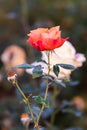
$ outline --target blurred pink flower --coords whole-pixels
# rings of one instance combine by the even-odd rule
[[[84,54],[78,53],[77,54],[75,49],[70,42],[66,41],[65,42],[60,48],[53,49],[55,50],[52,52],[51,59],[50,63],[51,67],[50,75],[54,77],[55,77],[55,74],[54,74],[52,69],[53,65],[60,63],[69,64],[73,65],[75,68],[80,67],[84,64],[82,63],[86,61],[85,55],[84,57]],[[72,71],[70,70],[65,69],[60,67],[60,72],[58,77],[61,78],[69,78]],[[42,65],[43,69],[44,67],[43,71],[46,75],[47,73],[47,65],[45,63],[41,62],[33,62],[32,65],[40,65],[38,64]],[[40,52],[42,53],[42,60],[45,60],[47,63],[47,51]],[[27,69],[26,72],[30,74],[32,74],[32,69]]]
[[[7,47],[4,51],[1,56],[1,60],[3,63],[6,70],[7,71],[13,68],[17,65],[26,63],[26,54],[24,50],[20,47],[16,45],[11,45]],[[23,69],[16,69],[17,72],[20,76],[23,72]]]
[[[85,102],[83,98],[79,96],[77,96],[73,98],[72,101],[72,102],[78,110],[83,111],[85,108]]]

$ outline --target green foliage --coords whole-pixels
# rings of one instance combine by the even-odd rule
[[[46,109],[47,108],[50,106],[46,103],[46,102],[43,97],[39,95],[40,96],[32,96],[32,97],[36,102],[40,104],[44,104]]]
[[[71,69],[72,70],[76,68],[72,65],[68,64],[55,64],[65,69]]]
[[[37,62],[42,62],[46,64],[48,64],[44,59],[43,61],[40,57],[38,60],[37,58]]]
[[[54,65],[53,67],[53,71],[58,78],[59,70],[60,72],[59,67],[58,65]]]
[[[36,65],[38,66],[35,66],[32,72],[33,72],[32,75],[33,78],[37,78],[42,76],[43,72],[41,65]]]
[[[21,65],[17,65],[16,68],[25,69],[30,69],[34,67],[33,65],[29,64],[19,64]]]
[[[45,104],[45,101],[43,97],[39,96],[32,96],[32,98],[36,101],[41,104]]]
[[[66,84],[63,82],[61,82],[57,79],[56,79],[52,82],[52,86],[55,86],[59,87],[57,86],[66,87]]]

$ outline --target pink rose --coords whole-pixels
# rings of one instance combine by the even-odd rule
[[[63,39],[61,36],[61,31],[58,29],[61,27],[57,26],[55,27],[53,27],[49,29],[47,28],[40,28],[30,31],[29,35],[28,33],[29,38],[28,38],[27,42],[35,48],[40,51],[49,50],[55,50],[53,49],[58,48],[63,45],[63,44],[67,39],[68,38]]]

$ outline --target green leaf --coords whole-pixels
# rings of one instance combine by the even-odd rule
[[[61,80],[65,82],[67,82],[65,83],[70,82],[70,79],[69,78],[65,78]]]
[[[53,79],[50,75],[46,76],[48,75],[45,75],[41,78],[46,79],[47,79],[47,78],[52,81]]]
[[[56,79],[52,82],[52,86],[56,86],[60,87],[58,86],[65,87],[66,87],[66,84],[64,82],[60,82]]]
[[[53,71],[58,78],[59,71],[59,69],[58,65],[54,65],[53,67]]]
[[[48,65],[48,64],[44,59],[43,61],[40,57],[38,60],[37,58],[37,62],[42,62]]]
[[[63,87],[66,87],[66,84],[64,82],[60,82],[56,80],[55,81],[56,85]]]
[[[71,69],[71,70],[76,68],[72,65],[68,64],[55,64],[65,69]]]
[[[39,96],[32,96],[32,98],[36,101],[41,104],[45,104],[45,101],[43,97]]]
[[[44,105],[47,109],[49,106],[50,105],[46,104],[46,102],[43,97],[39,96],[32,96],[33,99],[37,102],[41,104],[45,104]]]
[[[16,68],[27,69],[35,67],[34,66],[30,64],[19,64],[21,65],[17,65]]]
[[[32,76],[33,78],[37,78],[41,76],[42,76],[43,72],[42,68],[43,69],[41,66],[42,65],[38,65],[36,66],[35,66],[32,72],[33,72]]]

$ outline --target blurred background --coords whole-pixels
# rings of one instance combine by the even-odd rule
[[[87,0],[8,0],[0,0],[0,130],[12,130],[25,129],[21,122],[20,121],[20,115],[25,111],[26,111],[23,104],[19,102],[20,98],[20,96],[16,89],[7,81],[7,73],[9,69],[13,66],[17,64],[26,63],[32,63],[35,59],[36,57],[40,56],[40,52],[37,51],[26,43],[27,35],[31,29],[34,29],[40,27],[48,27],[48,28],[53,26],[60,25],[62,32],[62,36],[65,37],[70,37],[69,40],[73,45],[76,49],[76,51],[82,53],[87,57]],[[69,114],[65,113],[64,115],[60,113],[57,113],[54,122],[55,129],[52,130],[87,130],[87,63],[85,62],[82,67],[79,68],[75,70],[76,71],[72,73],[72,79],[76,81],[71,87],[67,87],[66,89],[63,89],[59,97],[60,102],[61,100],[65,100],[69,101],[65,104],[70,106],[69,102],[75,101],[79,106],[83,104],[83,108],[79,109],[80,113],[76,112],[76,115]],[[34,92],[33,88],[37,86],[37,88],[40,81],[38,78],[35,82],[32,82],[32,77],[24,71],[22,70],[18,70],[19,77],[18,78],[19,82],[24,86],[26,85],[26,90],[24,91]],[[48,117],[43,117],[49,120],[50,116],[48,114]],[[28,87],[30,87],[30,90],[28,90]],[[74,100],[75,98],[76,96],[76,100]]]

